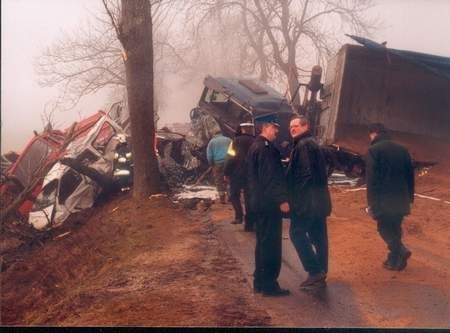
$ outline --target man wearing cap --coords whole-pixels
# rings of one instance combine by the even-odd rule
[[[261,126],[261,134],[257,136],[249,149],[247,156],[248,187],[250,196],[249,201],[250,209],[255,213],[256,229],[255,267],[254,276],[254,291],[267,296],[283,296],[288,295],[289,291],[280,287],[277,280],[281,269],[282,235],[282,213],[288,213],[289,207],[286,186],[280,153],[273,144],[278,132],[278,124],[274,121],[265,120]]]
[[[331,213],[331,201],[328,189],[328,181],[325,158],[321,149],[310,131],[310,125],[308,119],[303,116],[294,116],[290,122],[290,131],[294,145],[287,170],[287,178],[291,209],[290,237],[305,270],[308,274],[307,279],[301,283],[300,289],[311,289],[326,286],[326,276],[328,269],[328,243],[326,219]]]
[[[228,146],[231,142],[230,138],[226,137],[220,132],[215,134],[213,138],[209,142],[207,146],[207,159],[212,168],[213,175],[216,186],[219,193],[220,202],[225,205],[226,201],[226,185],[224,179],[224,164],[226,159]]]
[[[228,150],[228,155],[225,164],[224,174],[230,185],[230,200],[233,206],[235,214],[235,218],[232,224],[242,224],[244,217],[243,211],[240,198],[242,189],[244,193],[245,218],[244,231],[254,231],[254,218],[248,206],[248,200],[247,178],[245,160],[249,148],[254,140],[254,127],[253,123],[241,123],[236,131],[236,135]]]
[[[371,143],[366,156],[366,171],[367,197],[369,213],[377,222],[377,228],[380,235],[387,245],[389,250],[388,255],[382,266],[389,270],[403,270],[407,265],[407,261],[412,252],[404,246],[401,239],[402,231],[401,226],[404,216],[410,214],[410,206],[414,199],[414,171],[409,153],[407,149],[391,140],[383,124],[375,123],[369,126],[369,136]]]

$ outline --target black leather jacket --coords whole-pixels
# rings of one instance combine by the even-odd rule
[[[331,201],[328,189],[328,182],[325,158],[323,152],[311,133],[308,131],[294,139],[294,144],[286,174],[288,187],[291,211],[299,216],[329,216],[331,212]]]

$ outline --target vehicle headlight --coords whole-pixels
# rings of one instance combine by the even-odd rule
[[[127,152],[125,156],[127,157],[125,158],[131,158],[132,154],[131,152]]]
[[[116,159],[120,156],[119,155],[116,151],[114,154],[114,158]]]
[[[118,160],[119,161],[117,162],[124,163],[127,161],[125,157],[119,157]]]

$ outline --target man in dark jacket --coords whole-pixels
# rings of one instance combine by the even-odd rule
[[[285,181],[280,153],[272,143],[278,134],[278,123],[266,121],[262,124],[261,134],[256,137],[249,150],[247,157],[248,184],[250,196],[250,209],[255,212],[256,222],[256,238],[254,284],[254,291],[262,293],[267,296],[281,296],[288,295],[289,291],[280,287],[277,281],[281,267],[282,237],[282,213],[289,212],[289,207]]]
[[[414,199],[414,171],[410,155],[407,149],[391,140],[385,128],[382,124],[376,123],[369,126],[369,135],[371,142],[366,158],[367,199],[369,208],[369,212],[376,221],[379,234],[386,243],[390,252],[389,253],[387,259],[383,264],[386,269],[393,270],[403,270],[407,265],[407,260],[411,256],[411,252],[403,244],[401,238],[402,231],[401,227],[402,221],[404,216],[410,214],[410,205]]]
[[[328,183],[325,159],[322,151],[309,129],[309,123],[307,117],[297,116],[290,121],[290,132],[294,142],[287,171],[287,179],[291,214],[290,237],[305,270],[308,274],[307,279],[300,284],[301,289],[309,289],[326,286],[326,276],[328,269],[328,243],[326,218],[331,212],[331,202],[328,187]]]
[[[235,213],[235,218],[232,224],[242,224],[244,217],[244,215],[241,203],[241,190],[243,190],[244,196],[245,218],[244,231],[254,231],[254,218],[248,206],[248,191],[246,183],[247,178],[245,161],[247,153],[254,140],[254,127],[253,123],[241,123],[234,139],[228,151],[228,155],[225,164],[224,173],[230,185],[230,200],[233,206]]]

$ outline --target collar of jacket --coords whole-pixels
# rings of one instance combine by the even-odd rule
[[[294,142],[295,144],[299,141],[303,139],[308,137],[312,137],[313,136],[310,130],[307,131],[294,138]]]
[[[375,139],[371,142],[371,145],[373,145],[377,143],[382,141],[389,140],[391,139],[389,135],[390,134],[385,133],[381,133],[377,135]]]
[[[271,145],[271,143],[268,139],[261,135],[258,135],[256,139],[258,139],[264,142],[264,144],[266,147],[270,145]]]

